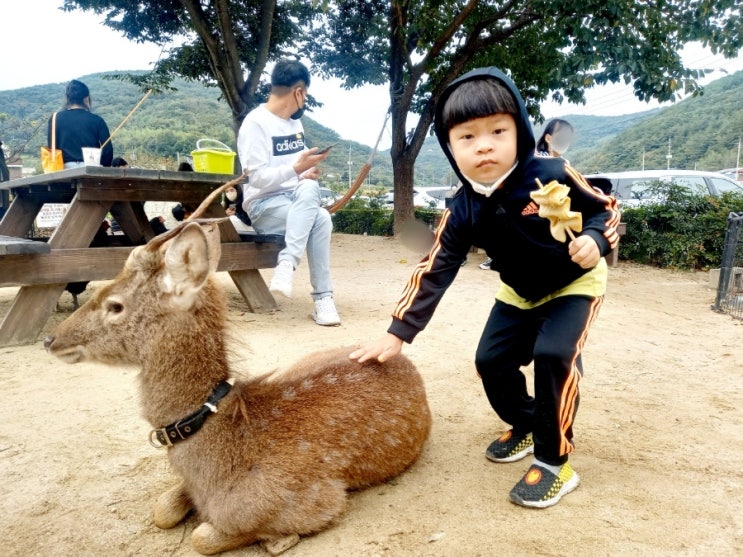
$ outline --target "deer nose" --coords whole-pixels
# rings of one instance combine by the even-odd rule
[[[43,345],[46,350],[49,350],[55,339],[55,337],[50,335],[45,338],[43,342]]]

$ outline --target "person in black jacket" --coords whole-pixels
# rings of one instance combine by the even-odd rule
[[[404,342],[410,342],[425,327],[472,245],[484,249],[493,260],[492,268],[500,273],[500,287],[476,352],[475,365],[489,401],[496,414],[512,428],[489,445],[485,456],[494,462],[513,462],[534,453],[535,461],[509,494],[512,502],[529,507],[549,507],[578,486],[579,478],[568,462],[568,455],[574,450],[572,426],[578,404],[578,383],[582,373],[581,350],[604,297],[608,271],[604,257],[618,244],[616,200],[597,192],[563,159],[536,156],[534,138],[523,100],[512,81],[497,68],[483,68],[467,73],[450,84],[437,103],[434,126],[438,140],[463,185],[453,197],[442,218],[430,253],[417,265],[394,312],[387,335],[352,352],[349,357],[361,362],[375,358],[382,362],[399,353]],[[569,187],[570,209],[582,214],[582,230],[573,241],[563,242],[551,236],[550,221],[539,216],[539,208],[529,194],[554,180]],[[529,396],[525,377],[520,368],[534,361],[534,396]]]
[[[99,116],[91,112],[91,102],[89,89],[82,81],[72,80],[67,85],[65,94],[66,100],[64,110],[57,111],[56,126],[56,147],[62,151],[65,168],[84,166],[82,147],[102,148],[100,164],[106,167],[111,166],[113,155],[113,146],[111,140],[106,143],[110,135],[106,122]],[[50,117],[48,124],[47,139],[47,145],[52,145],[51,136],[52,121]]]
[[[0,140],[0,182],[9,180],[9,171],[8,167],[6,163],[5,154],[2,145],[4,144]]]

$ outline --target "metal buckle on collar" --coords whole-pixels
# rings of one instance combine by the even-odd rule
[[[165,428],[159,429],[154,429],[150,431],[149,438],[150,445],[156,448],[164,448],[174,445],[168,438]],[[163,440],[165,441],[163,444]]]

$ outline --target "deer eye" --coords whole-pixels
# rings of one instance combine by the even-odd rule
[[[115,300],[107,300],[106,305],[106,309],[108,313],[113,314],[117,314],[121,313],[124,309],[123,304]]]

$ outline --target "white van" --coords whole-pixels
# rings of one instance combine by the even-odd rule
[[[670,183],[685,188],[692,194],[718,196],[731,191],[743,194],[743,187],[735,181],[726,176],[719,173],[700,171],[678,170],[647,170],[645,171],[633,171],[585,175],[586,179],[593,185],[606,192],[610,186],[611,192],[623,205],[631,206],[657,202],[657,196],[653,194],[654,186],[658,183]]]

